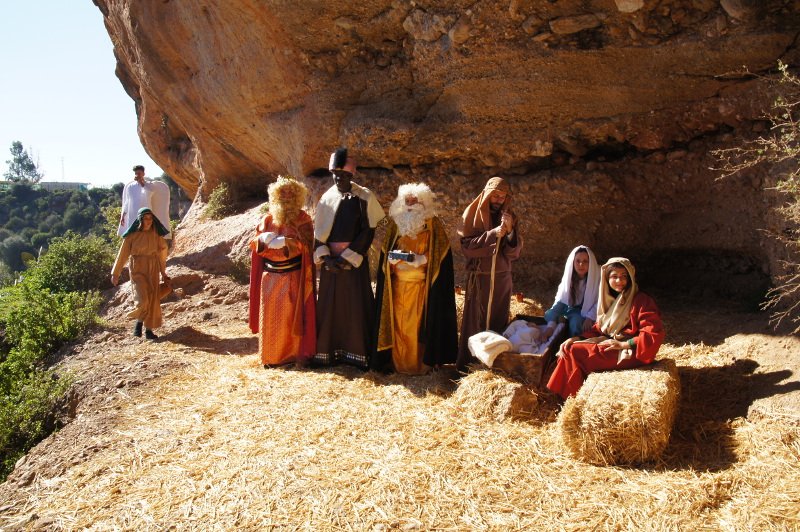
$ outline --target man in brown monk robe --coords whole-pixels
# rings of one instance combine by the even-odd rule
[[[463,254],[466,258],[467,283],[457,365],[459,371],[465,371],[468,363],[476,361],[469,351],[467,342],[470,336],[486,329],[502,333],[508,321],[512,291],[512,261],[519,258],[523,242],[517,230],[518,218],[510,208],[510,187],[501,177],[493,177],[488,181],[480,195],[465,209],[458,233]]]
[[[385,215],[383,209],[371,191],[351,181],[356,169],[355,159],[348,157],[347,149],[341,148],[332,154],[329,165],[335,184],[322,195],[316,210],[314,228],[315,245],[314,260],[321,270],[317,306],[317,353],[329,356],[327,361],[344,360],[366,368],[369,362],[374,311],[374,298],[370,282],[367,252],[372,242],[377,224]]]

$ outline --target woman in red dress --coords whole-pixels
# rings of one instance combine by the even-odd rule
[[[561,346],[556,367],[547,384],[547,388],[565,399],[576,394],[589,374],[596,371],[632,368],[652,363],[664,337],[664,331],[659,311],[653,299],[639,290],[635,280],[635,269],[627,258],[616,257],[608,260],[601,268],[600,295],[598,303],[597,320],[591,330],[565,341]]]

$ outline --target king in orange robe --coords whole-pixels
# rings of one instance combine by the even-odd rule
[[[259,351],[261,362],[266,367],[294,362],[299,366],[304,366],[314,357],[316,342],[316,328],[314,274],[311,252],[313,244],[313,223],[311,217],[301,209],[307,194],[306,186],[293,178],[279,177],[277,181],[269,186],[269,211],[257,228],[256,237],[249,242],[251,253],[250,300],[249,324],[252,332],[259,334]]]

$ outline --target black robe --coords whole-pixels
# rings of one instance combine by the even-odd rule
[[[317,353],[335,355],[335,359],[349,362],[362,367],[367,367],[371,344],[372,321],[374,314],[374,299],[371,286],[367,253],[376,230],[370,227],[367,215],[366,201],[356,196],[350,196],[339,204],[327,242],[316,242],[315,247],[334,242],[350,242],[349,249],[364,256],[359,267],[333,273],[321,266],[317,306]]]

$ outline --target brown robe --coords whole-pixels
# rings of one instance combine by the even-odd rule
[[[135,307],[126,317],[144,322],[145,328],[152,329],[161,326],[162,322],[159,288],[159,274],[165,270],[166,259],[168,247],[165,240],[153,229],[146,231],[135,231],[124,238],[112,270],[112,275],[118,276],[130,258],[129,268],[134,297]]]
[[[465,370],[467,364],[478,361],[469,352],[467,341],[469,337],[486,329],[486,316],[489,299],[492,262],[492,257],[498,244],[494,228],[500,224],[500,212],[492,215],[492,228],[484,231],[461,237],[461,249],[467,260],[466,268],[467,282],[457,365],[460,370]],[[522,247],[522,239],[515,224],[514,231],[501,239],[495,265],[495,278],[489,329],[501,334],[508,323],[512,290],[512,261],[519,258]]]

